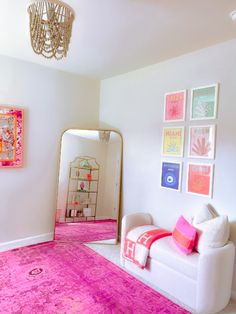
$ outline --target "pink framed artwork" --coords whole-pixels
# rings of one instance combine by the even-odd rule
[[[182,90],[180,91],[173,92],[169,93],[166,93],[164,99],[164,122],[169,122],[184,121],[185,119],[186,96],[186,90]]]
[[[23,165],[23,109],[11,107],[4,106],[0,106],[0,168],[22,167]]]
[[[187,192],[190,193],[199,195],[207,197],[212,197],[212,191],[213,171],[213,165],[211,164],[201,164],[189,163],[188,166],[187,187]]]
[[[215,125],[206,125],[202,126],[191,126],[189,129],[189,151],[188,153],[189,157],[196,158],[207,158],[212,159],[214,158],[215,150]]]

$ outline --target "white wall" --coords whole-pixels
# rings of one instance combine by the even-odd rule
[[[87,156],[95,158],[100,167],[99,172],[98,196],[97,203],[97,207],[96,216],[103,216],[104,190],[106,175],[107,149],[107,144],[96,141],[83,138],[78,136],[65,133],[62,138],[60,169],[58,195],[57,209],[60,209],[60,222],[64,221],[66,208],[67,195],[69,179],[69,174],[70,164],[76,157],[83,156]]]
[[[124,143],[123,188],[123,214],[145,211],[149,212],[155,217],[155,222],[166,228],[172,229],[180,213],[189,216],[204,204],[211,203],[219,213],[228,215],[232,224],[231,237],[236,245],[236,191],[235,187],[236,169],[236,104],[236,40],[227,42],[136,71],[102,81],[101,88],[100,120],[102,126],[107,125],[119,129],[123,135]],[[185,193],[186,167],[183,172],[183,192],[179,193],[175,191],[160,189],[161,137],[163,123],[163,98],[165,93],[182,89],[187,89],[213,83],[220,82],[219,103],[217,125],[215,171],[213,198],[210,199]],[[189,124],[190,93],[188,93],[188,108],[186,125]],[[235,276],[233,288],[236,291],[236,278]],[[188,160],[185,156],[183,160],[185,165]]]
[[[43,234],[50,234],[53,230],[56,206],[56,196],[59,156],[60,137],[63,131],[68,128],[96,128],[98,119],[99,87],[98,81],[76,76],[29,63],[5,57],[0,57],[0,104],[20,106],[25,108],[25,166],[21,169],[0,169],[0,249],[14,247],[14,243],[7,243],[19,239],[39,236]],[[21,242],[15,245],[20,246]]]

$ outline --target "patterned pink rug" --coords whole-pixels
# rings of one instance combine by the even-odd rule
[[[55,240],[62,241],[74,241],[82,243],[87,242],[99,240],[115,239],[117,230],[117,224],[116,220],[100,220],[87,222],[73,223],[57,223],[55,230]]]
[[[86,246],[75,242],[61,242],[54,241],[49,243],[27,247],[6,252],[0,254],[0,313],[9,314],[76,314],[80,313],[85,314],[97,313],[102,314],[140,314],[153,313],[178,314],[187,314],[188,312],[153,290],[142,283]]]

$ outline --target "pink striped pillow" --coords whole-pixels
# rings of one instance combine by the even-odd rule
[[[174,241],[177,246],[181,251],[182,252],[187,255],[191,253],[193,251],[197,237],[197,232],[195,228],[182,216],[180,216],[177,222],[173,232],[172,237]]]

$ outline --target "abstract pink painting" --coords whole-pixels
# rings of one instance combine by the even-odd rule
[[[165,94],[164,107],[164,122],[184,121],[185,119],[185,115],[186,95],[186,90],[181,90],[183,91],[178,91]]]
[[[2,168],[21,167],[23,164],[23,109],[11,107],[4,106],[0,106],[0,167]]]
[[[215,145],[215,126],[213,125],[207,125],[203,126],[194,126],[190,127],[189,134],[189,157],[198,158],[208,158],[213,159],[214,157]]]

